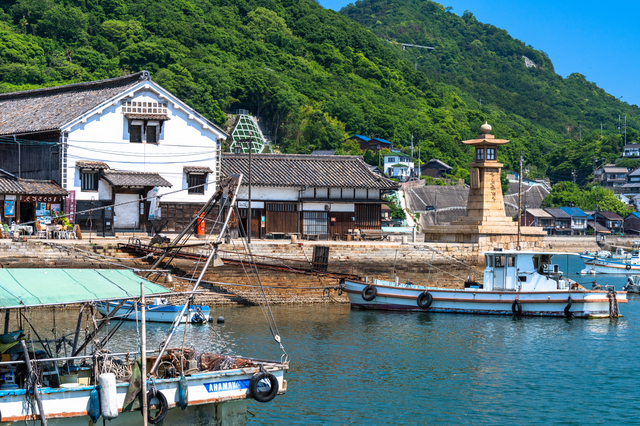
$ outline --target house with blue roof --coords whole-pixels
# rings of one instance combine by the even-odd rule
[[[587,221],[588,215],[583,211],[579,208],[575,207],[561,207],[559,208],[569,215],[570,215],[571,219],[571,235],[586,235]]]
[[[640,235],[640,212],[634,212],[627,216],[624,220],[624,233],[627,234]]]
[[[346,139],[348,140],[353,140],[357,142],[362,150],[371,150],[376,152],[384,148],[388,149],[392,149],[392,143],[384,139],[380,138],[370,138],[363,135],[355,134]]]

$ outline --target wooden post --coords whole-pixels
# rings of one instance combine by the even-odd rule
[[[35,399],[37,404],[42,426],[47,426],[46,416],[44,410],[42,400],[41,400],[37,385],[37,380],[36,378],[33,389]],[[25,362],[27,367],[29,377],[29,381],[35,373],[32,372],[32,368],[28,351],[25,341],[21,340],[22,347],[25,358]]]
[[[10,309],[6,309],[5,314],[4,333],[5,334],[7,334],[9,331],[10,313]]]
[[[145,304],[144,283],[141,281],[141,300],[140,304],[141,310],[141,365],[142,387],[142,400],[143,422],[144,426],[148,426],[147,386],[146,350],[146,333],[145,310],[146,302]]]

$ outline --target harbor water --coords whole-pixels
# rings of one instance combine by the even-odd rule
[[[348,305],[278,306],[272,308],[285,347],[291,357],[291,368],[286,375],[289,392],[266,404],[250,402],[247,425],[386,425],[444,424],[449,425],[487,424],[503,425],[526,424],[580,425],[585,424],[640,424],[640,410],[636,405],[637,386],[636,371],[640,365],[640,299],[630,294],[630,302],[619,307],[624,318],[614,319],[514,318],[507,316],[497,316],[361,311],[351,310]],[[266,359],[280,359],[280,351],[270,334],[260,307],[212,307],[212,315],[226,317],[225,325],[189,326],[184,336],[182,326],[171,344],[179,347],[185,339],[186,346]],[[619,291],[627,276],[579,276],[574,274],[585,266],[578,258],[571,258],[568,263],[570,276],[590,288],[594,277],[601,284],[614,284]],[[109,345],[110,350],[134,349],[137,341],[136,324],[129,321]],[[168,324],[148,325],[149,349],[156,348],[166,334]],[[58,313],[58,322],[73,327],[75,315]],[[37,320],[45,325],[51,318],[47,315]],[[567,271],[566,261],[559,261],[561,271]]]

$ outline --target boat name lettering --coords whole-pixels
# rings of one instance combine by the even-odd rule
[[[237,390],[248,389],[249,387],[250,379],[244,380],[237,380],[221,382],[209,383],[204,383],[205,388],[209,393],[225,391]]]

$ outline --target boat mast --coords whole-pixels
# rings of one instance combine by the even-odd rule
[[[224,186],[228,187],[230,193],[228,198],[230,207],[227,212],[225,219],[217,239],[213,244],[213,248],[206,261],[194,286],[192,292],[196,291],[200,284],[208,267],[215,256],[217,255],[218,247],[226,230],[233,211],[233,206],[235,205],[237,196],[242,180],[243,174],[231,175]],[[162,356],[169,344],[171,338],[180,323],[180,319],[184,316],[189,304],[185,303],[182,307],[180,314],[175,318],[171,328],[167,337],[163,343],[155,362],[149,372],[150,376],[154,373],[162,360]]]

